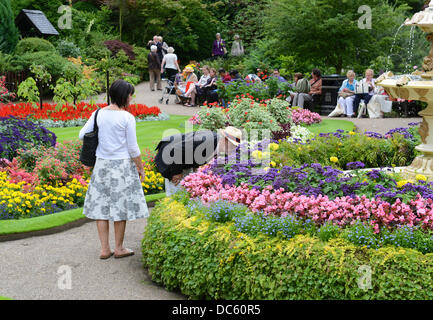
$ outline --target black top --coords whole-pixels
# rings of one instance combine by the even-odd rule
[[[161,140],[156,148],[157,154],[155,157],[155,162],[157,169],[161,174],[164,177],[171,180],[174,175],[181,174],[186,169],[197,168],[209,162],[214,157],[218,142],[218,133],[207,130],[201,130],[199,131],[191,132],[184,134],[179,134],[167,137]]]

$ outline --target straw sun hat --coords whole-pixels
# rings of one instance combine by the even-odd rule
[[[230,141],[233,145],[237,146],[241,143],[242,137],[242,131],[239,129],[232,126],[229,126],[224,129],[219,129],[219,133]]]
[[[194,69],[193,68],[188,66],[189,67],[185,67],[184,70],[184,72],[194,72]]]

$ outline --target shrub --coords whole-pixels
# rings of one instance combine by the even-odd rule
[[[272,116],[276,119],[279,124],[285,124],[289,123],[291,118],[292,112],[290,108],[290,104],[287,101],[276,98],[267,101],[267,107]]]
[[[194,299],[226,299],[230,300],[265,299],[433,299],[432,283],[433,267],[432,253],[424,255],[414,250],[390,247],[382,248],[376,250],[353,245],[340,238],[324,242],[315,237],[298,235],[288,240],[261,235],[253,237],[236,230],[232,224],[213,223],[205,220],[201,214],[189,216],[187,210],[180,203],[167,199],[159,203],[153,210],[147,224],[142,242],[143,263],[151,275],[153,281],[163,285],[170,290],[178,289],[184,294]],[[361,278],[359,268],[366,265],[372,269],[371,289],[361,289],[359,285]]]
[[[13,117],[7,118],[0,118],[0,158],[5,158],[12,160],[17,154],[17,150],[21,148],[26,149],[30,144],[41,146],[54,146],[56,142],[56,137],[54,133],[39,125],[27,120],[20,120]]]
[[[39,52],[35,52],[25,53],[21,55],[14,57],[11,62],[11,65],[15,68],[19,70],[28,70],[32,64],[37,65],[41,65],[45,67],[48,72],[52,77],[53,81],[54,82],[62,76],[63,69],[69,62],[64,58],[60,56],[57,52],[45,51],[41,51]]]
[[[202,107],[198,114],[201,120],[201,128],[214,131],[218,129],[226,127],[227,119],[226,115],[222,108],[218,108],[216,107],[214,108]]]
[[[81,53],[80,48],[78,47],[72,42],[66,40],[62,40],[58,43],[57,48],[57,50],[62,57],[72,57],[77,58]]]
[[[15,55],[20,56],[26,54],[38,52],[55,52],[56,50],[54,46],[47,40],[40,38],[24,38],[17,43],[15,50]]]
[[[108,40],[104,42],[104,45],[111,51],[114,56],[116,56],[119,51],[122,50],[128,56],[130,60],[134,60],[135,58],[135,54],[132,46],[128,44],[118,40]]]
[[[59,181],[65,182],[68,177],[66,169],[66,163],[63,162],[51,156],[52,157],[45,157],[37,161],[33,173],[39,177],[40,184],[44,184],[55,185]]]

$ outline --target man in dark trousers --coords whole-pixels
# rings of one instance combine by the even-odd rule
[[[157,169],[165,179],[165,183],[166,195],[169,196],[179,190],[179,182],[187,175],[199,167],[210,162],[218,153],[231,154],[241,142],[242,136],[242,131],[233,127],[228,127],[217,132],[203,130],[169,136],[162,139],[156,148],[157,152],[155,159]]]

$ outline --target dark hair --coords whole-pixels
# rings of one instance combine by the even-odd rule
[[[225,73],[226,72],[224,68],[221,68],[217,71],[220,73]]]
[[[238,74],[239,74],[238,70],[234,69],[235,70],[231,70],[229,74],[234,76]]]
[[[112,103],[116,104],[119,108],[124,108],[129,106],[127,106],[128,98],[129,96],[134,94],[135,90],[134,86],[132,85],[128,82],[121,79],[117,79],[119,80],[114,81],[110,87],[109,91],[109,95],[111,99]]]
[[[294,74],[294,77],[298,77],[296,78],[301,79],[303,78],[303,74],[299,72],[298,72]]]
[[[321,78],[321,73],[319,69],[315,68],[312,70],[312,74],[316,75],[318,78]]]
[[[279,69],[278,68],[274,68],[273,72],[274,71],[280,72],[279,71]]]

